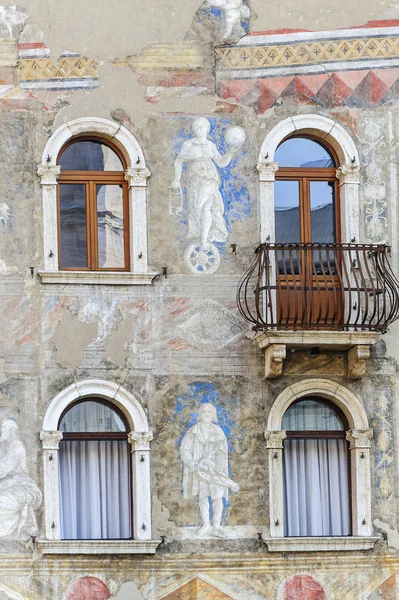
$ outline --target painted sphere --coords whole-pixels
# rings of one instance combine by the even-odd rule
[[[225,136],[225,140],[227,145],[232,147],[239,148],[243,145],[247,137],[245,132],[243,128],[239,126],[231,126],[226,129]]]

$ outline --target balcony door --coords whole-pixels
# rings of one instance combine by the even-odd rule
[[[307,137],[291,137],[283,142],[276,151],[275,160],[279,165],[275,185],[275,241],[277,245],[276,260],[276,298],[278,323],[289,328],[318,328],[338,326],[342,318],[342,294],[339,275],[339,266],[340,258],[336,245],[340,241],[338,183],[336,176],[336,160],[331,150],[323,142]]]

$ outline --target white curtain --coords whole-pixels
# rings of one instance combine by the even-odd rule
[[[284,462],[284,486],[285,536],[345,536],[350,535],[350,507],[348,465],[348,447],[345,439],[291,439],[285,439],[283,452]]]
[[[131,537],[131,515],[130,446],[126,440],[63,440],[60,444],[60,494],[61,516],[61,539],[118,539]]]

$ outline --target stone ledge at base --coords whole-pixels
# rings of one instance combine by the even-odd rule
[[[381,332],[353,331],[299,330],[269,330],[257,334],[254,339],[259,348],[265,351],[265,379],[275,379],[281,377],[283,373],[283,366],[287,353],[287,349],[294,349],[319,348],[330,351],[339,351],[346,350],[348,359],[347,377],[353,380],[360,379],[365,375],[366,362],[370,355],[370,349],[381,337]]]
[[[72,271],[39,271],[38,274],[41,278],[42,284],[82,284],[105,285],[150,285],[158,273],[107,272]]]
[[[351,537],[324,537],[272,538],[265,538],[264,541],[266,544],[269,552],[313,552],[336,551],[355,551],[372,549],[377,542],[382,538],[378,537]]]
[[[151,540],[147,541],[137,540],[37,540],[38,549],[45,555],[54,554],[76,555],[81,554],[101,555],[106,554],[155,554],[157,548],[162,540]]]

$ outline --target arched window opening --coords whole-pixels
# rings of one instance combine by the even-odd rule
[[[128,440],[129,430],[127,420],[121,411],[104,400],[97,398],[89,398],[69,406],[61,417],[58,428],[63,435],[59,448],[60,503],[61,539],[81,540],[106,539],[132,539],[132,504],[131,449]]]
[[[340,241],[338,218],[339,212],[338,205],[338,181],[336,175],[336,160],[331,149],[318,140],[302,136],[286,139],[278,148],[275,155],[275,161],[280,165],[276,175],[275,192],[275,243],[335,243]]]
[[[314,397],[306,397],[290,405],[283,417],[281,428],[287,432],[283,447],[284,526],[284,535],[290,537],[307,536],[351,536],[350,488],[349,465],[349,449],[345,431],[350,428],[344,415],[335,405],[325,400]]]
[[[129,214],[128,183],[125,178],[126,165],[124,158],[113,144],[96,137],[84,138],[73,138],[61,149],[57,163],[62,169],[58,180],[59,260],[59,268],[63,270],[114,271],[126,271],[130,269],[129,252]]]
[[[277,299],[278,319],[286,322],[292,327],[296,322],[305,323],[312,322],[316,317],[321,326],[330,327],[332,322],[340,322],[342,314],[342,295],[339,284],[340,259],[335,246],[341,239],[340,234],[338,180],[336,174],[337,162],[333,150],[319,140],[311,137],[295,136],[284,140],[276,150],[275,159],[279,165],[274,188],[275,241],[277,245],[276,254]]]

